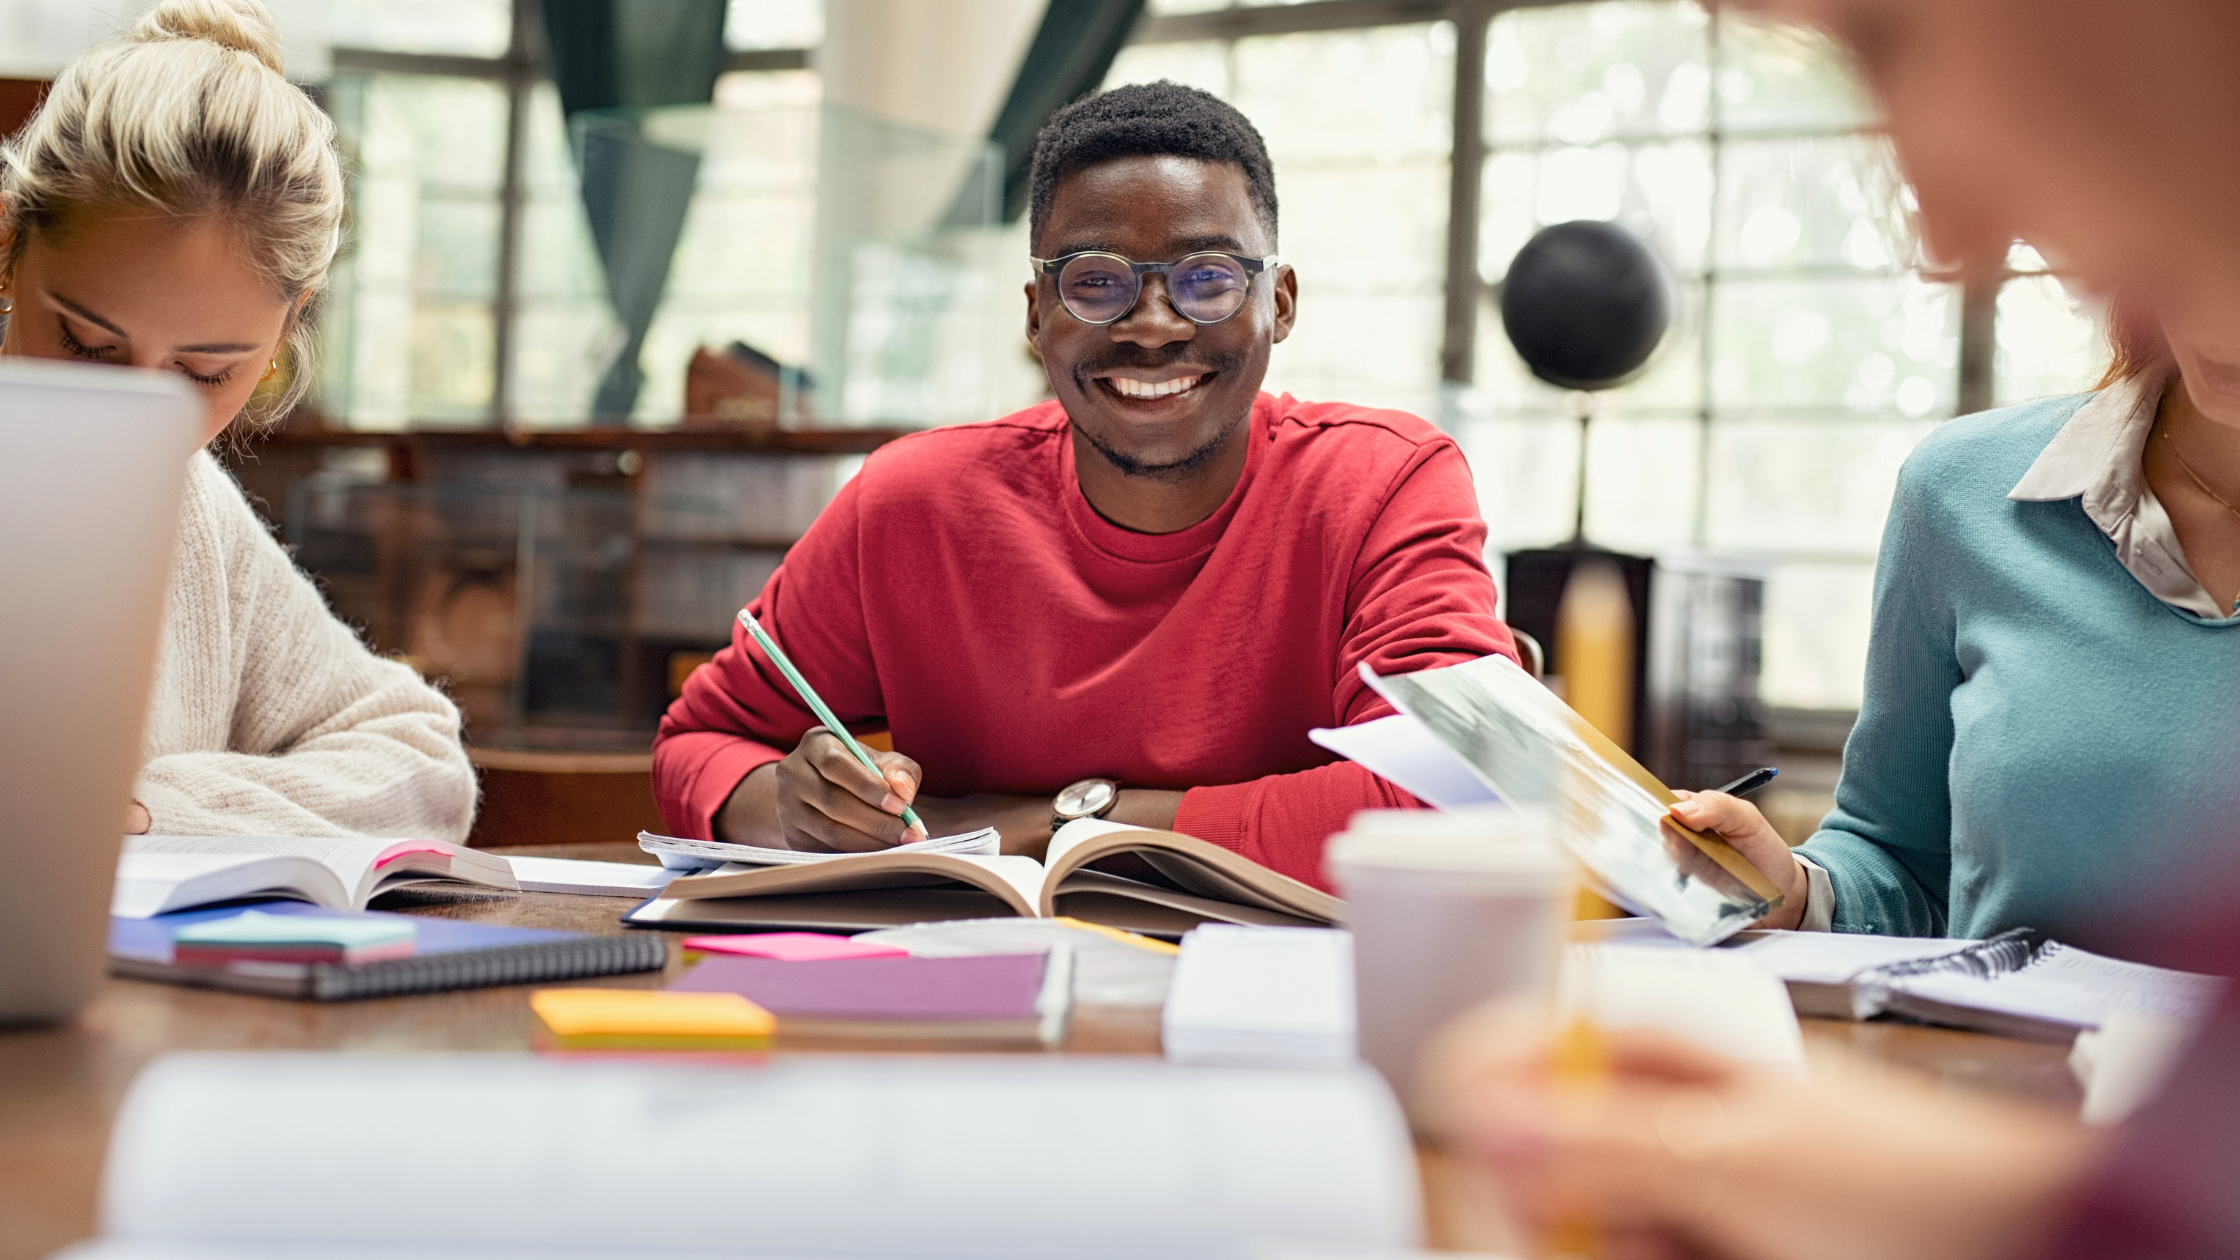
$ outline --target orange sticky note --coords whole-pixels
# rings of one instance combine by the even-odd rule
[[[560,1046],[573,1049],[759,1049],[768,1045],[777,1023],[770,1013],[738,994],[578,988],[542,990],[532,995],[530,1004]]]

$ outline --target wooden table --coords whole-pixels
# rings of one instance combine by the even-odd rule
[[[112,1118],[131,1080],[152,1057],[171,1050],[344,1049],[520,1050],[529,1047],[533,1018],[526,986],[323,1005],[112,979],[88,1011],[69,1026],[0,1032],[0,1260],[34,1260],[95,1232],[99,1170]],[[1822,1054],[1841,1048],[1928,1073],[1956,1087],[2016,1093],[2074,1109],[2080,1098],[2060,1048],[1951,1031],[1893,1024],[1805,1020],[1808,1051]],[[473,921],[612,934],[627,931],[617,920],[627,900],[549,894],[406,894],[384,901],[385,907]],[[1455,1178],[1437,1158],[1426,1158],[1425,1173],[1434,1243],[1480,1247],[1497,1240],[1478,1191]],[[1076,1007],[1064,1048],[1067,1052],[1156,1054],[1160,1048],[1157,1012]],[[596,845],[508,849],[508,853],[639,861],[634,846]],[[665,970],[579,982],[614,987],[659,987],[681,966],[674,946]],[[807,1042],[791,1049],[860,1051],[895,1047]]]

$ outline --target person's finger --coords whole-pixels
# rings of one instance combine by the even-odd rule
[[[911,839],[913,834],[902,818],[863,801],[858,795],[819,776],[802,787],[797,796],[805,811],[803,828],[834,849],[851,852],[891,847]]]
[[[805,734],[797,750],[803,758],[822,777],[873,808],[883,808],[883,803],[893,792],[891,784],[880,774],[865,767],[831,731],[820,726]]]
[[[1672,806],[1670,812],[1686,825],[1697,829],[1714,831],[1729,839],[1739,835],[1770,829],[1769,825],[1755,806],[1738,798],[1714,790],[1688,794]]]
[[[907,827],[897,818],[861,801],[855,794],[827,779],[809,759],[798,755],[786,758],[779,766],[778,818],[788,847],[811,851],[863,852],[887,848],[901,841],[887,837],[907,835]]]
[[[882,775],[890,790],[888,796],[879,802],[880,808],[890,813],[898,814],[913,802],[922,782],[922,770],[914,760],[902,754],[893,752],[872,752],[873,760],[880,765]]]

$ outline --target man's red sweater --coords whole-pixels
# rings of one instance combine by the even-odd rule
[[[1055,401],[994,421],[906,436],[871,455],[767,582],[753,610],[842,721],[865,730],[883,725],[925,772],[921,792],[938,798],[982,792],[1047,795],[1082,777],[1109,777],[1130,788],[1186,789],[1175,828],[1322,887],[1322,846],[1358,809],[1415,805],[1404,792],[1309,742],[1309,728],[1355,724],[1392,711],[1357,676],[1362,661],[1380,673],[1405,672],[1515,651],[1482,556],[1486,536],[1466,463],[1454,441],[1420,419],[1401,413],[1259,395],[1245,470],[1213,516],[1176,534],[1139,534],[1102,519],[1080,491],[1067,417]],[[666,823],[680,835],[711,838],[719,809],[750,770],[781,758],[817,721],[736,625],[732,645],[691,676],[662,723],[655,746],[654,789]]]

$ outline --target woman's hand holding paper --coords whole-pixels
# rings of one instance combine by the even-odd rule
[[[1761,928],[1796,929],[1803,921],[1809,890],[1806,870],[1790,851],[1789,846],[1753,804],[1717,791],[1690,792],[1676,791],[1679,800],[1669,811],[1678,822],[1696,830],[1718,835],[1773,881],[1783,894],[1783,903],[1753,926]]]

